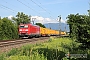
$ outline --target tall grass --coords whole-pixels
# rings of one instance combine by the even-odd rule
[[[47,60],[42,53],[41,55],[35,52],[33,55],[28,56],[22,55],[23,56],[18,55],[14,56],[10,56],[10,57],[6,59],[9,60]]]
[[[5,54],[1,54],[0,56],[0,60],[5,60]]]
[[[66,56],[64,55],[67,54],[69,52],[71,54],[86,54],[87,53],[89,57],[90,55],[90,50],[89,49],[85,50],[81,50],[79,47],[80,43],[75,42],[69,38],[55,38],[51,37],[46,43],[36,44],[35,45],[31,44],[33,45],[29,44],[27,45],[22,47],[19,49],[13,49],[5,55],[1,55],[0,58],[1,56],[2,60],[4,59],[5,60],[5,59],[8,60],[59,60],[63,59],[64,60],[68,60]],[[74,59],[76,58],[72,58],[71,60],[76,60]],[[81,60],[83,59],[75,59],[77,60]]]

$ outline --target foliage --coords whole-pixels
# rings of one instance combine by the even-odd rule
[[[16,25],[20,25],[20,23],[24,23],[22,24],[26,23],[30,23],[30,17],[22,12],[18,12],[15,19],[15,17],[13,17],[13,20],[18,24]]]
[[[44,56],[39,54],[36,52],[36,53],[30,56],[22,56],[18,55],[14,56],[10,56],[10,57],[6,59],[8,60],[47,60]]]
[[[37,25],[41,27],[46,28],[43,24],[39,23],[34,24]]]
[[[5,55],[3,54],[0,55],[0,60],[5,60]]]
[[[85,46],[86,48],[89,47],[90,43],[90,36],[89,38],[90,34],[90,20],[88,16],[86,15],[79,15],[78,13],[76,14],[72,14],[68,15],[67,19],[68,18],[67,24],[68,23],[69,24],[70,32],[70,37],[74,40],[83,44],[87,46]]]
[[[0,19],[1,21],[1,17],[0,15]]]
[[[18,52],[19,50],[14,48],[6,54],[8,55],[6,56],[10,56],[18,54]]]
[[[7,53],[8,54],[4,57],[1,58],[6,58],[8,60],[59,60],[63,59],[64,60],[68,60],[66,55],[64,54],[67,54],[69,52],[71,54],[88,54],[89,57],[90,55],[90,50],[89,49],[85,50],[80,49],[79,47],[80,43],[75,42],[72,40],[68,38],[56,38],[58,39],[54,38],[51,37],[50,39],[52,40],[48,41],[45,43],[33,45],[29,45],[29,44],[25,46],[21,47],[23,48],[15,49],[14,51],[14,49]],[[74,58],[70,58],[70,60],[85,60],[87,59],[78,58],[80,59],[76,58],[72,57]],[[88,56],[88,60],[90,59]]]
[[[13,39],[19,38],[18,37],[18,32],[17,27],[11,22],[12,21],[6,18],[4,18],[0,20],[0,40]]]

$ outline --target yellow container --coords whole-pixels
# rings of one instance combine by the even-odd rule
[[[43,35],[45,34],[45,28],[40,27],[40,34]]]

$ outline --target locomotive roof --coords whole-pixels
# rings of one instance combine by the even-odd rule
[[[31,25],[35,26],[40,27],[40,26],[29,23],[27,24],[19,24],[22,25]]]

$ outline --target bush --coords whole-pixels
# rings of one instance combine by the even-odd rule
[[[5,60],[5,55],[3,54],[0,55],[0,60]]]
[[[11,22],[13,21],[6,19],[8,18],[2,18],[4,19],[0,20],[0,40],[4,40],[13,39],[17,39],[18,37],[18,30],[16,25],[13,25],[15,24]]]
[[[14,48],[5,55],[10,56],[16,55],[20,52],[17,48]]]

